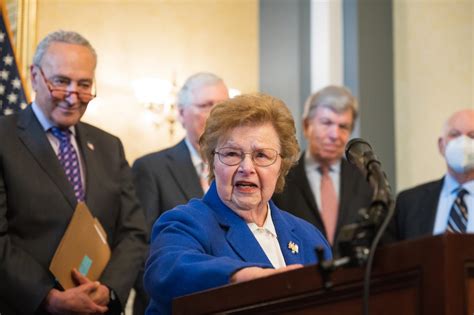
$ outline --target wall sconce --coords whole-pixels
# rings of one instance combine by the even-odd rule
[[[169,135],[171,139],[173,137],[178,114],[177,103],[177,97],[178,89],[175,79],[173,82],[162,79],[149,77],[135,80],[132,84],[136,97],[140,103],[147,111],[147,113],[151,115],[153,124],[160,128],[165,120],[169,125]],[[233,88],[229,88],[229,97],[232,98],[241,94],[240,90]]]
[[[174,134],[177,117],[177,107],[176,103],[177,87],[175,80],[174,82],[157,78],[150,78],[144,78],[133,81],[132,85],[137,98],[142,105],[152,117],[153,124],[156,126],[161,127],[163,122],[167,122],[169,126],[169,134],[171,139]]]
[[[233,98],[242,94],[241,91],[235,88],[229,87],[228,91],[229,93],[229,98]]]

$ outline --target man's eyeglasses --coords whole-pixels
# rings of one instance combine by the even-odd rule
[[[44,81],[52,97],[58,100],[64,100],[72,94],[74,93],[77,94],[79,101],[83,103],[87,103],[94,99],[97,95],[94,84],[88,80],[82,80],[77,83],[76,91],[68,90],[71,83],[71,79],[64,77],[60,76],[54,77],[52,81],[46,78],[43,71],[41,67],[37,66]]]
[[[216,103],[212,102],[207,102],[209,103],[197,104],[193,104],[192,106],[196,107],[200,112],[207,113],[211,111],[213,107]]]
[[[258,149],[251,152],[243,152],[242,150],[233,148],[226,148],[228,147],[213,151],[213,153],[218,155],[219,160],[224,164],[230,166],[234,166],[239,164],[245,159],[245,155],[249,154],[251,157],[254,164],[258,166],[265,167],[269,166],[275,163],[279,154],[276,150],[269,148]]]

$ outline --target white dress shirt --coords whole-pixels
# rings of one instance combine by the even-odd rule
[[[204,163],[199,153],[194,147],[188,139],[187,136],[184,140],[187,147],[190,153],[192,162],[194,167],[195,168],[198,175],[199,176],[201,176],[202,167],[202,163]]]
[[[248,226],[257,240],[267,257],[270,261],[274,268],[278,268],[285,267],[286,265],[280,246],[278,242],[278,238],[276,232],[273,222],[270,208],[267,203],[267,208],[268,210],[266,219],[263,226],[261,227],[254,223],[247,223]]]

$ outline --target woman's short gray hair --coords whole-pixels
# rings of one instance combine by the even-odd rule
[[[185,107],[193,104],[193,91],[204,86],[209,86],[216,85],[223,82],[223,80],[215,74],[207,72],[198,72],[188,78],[178,93],[177,97],[178,107]]]
[[[291,167],[295,165],[298,159],[299,153],[299,148],[296,136],[296,131],[294,121],[291,112],[283,101],[269,95],[263,94],[245,94],[229,99],[213,107],[209,117],[206,122],[206,127],[204,132],[199,141],[200,145],[201,155],[210,166],[209,180],[213,180],[215,177],[213,165],[214,165],[215,151],[220,140],[228,135],[230,131],[238,127],[245,126],[261,126],[267,124],[271,124],[277,133],[280,146],[280,153],[282,160],[280,170],[275,189],[277,193],[283,190],[285,183],[285,178]]]
[[[41,41],[38,45],[36,49],[35,53],[33,57],[33,64],[37,66],[41,66],[41,62],[46,52],[52,43],[59,42],[78,45],[83,46],[89,48],[94,57],[94,58],[97,63],[97,55],[95,50],[87,39],[77,32],[71,31],[58,30],[50,33],[45,37]]]

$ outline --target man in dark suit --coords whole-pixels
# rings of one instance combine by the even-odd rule
[[[179,118],[186,131],[186,137],[173,147],[157,152],[149,154],[136,160],[133,167],[134,178],[138,196],[142,206],[146,213],[147,227],[151,230],[152,225],[163,212],[171,209],[181,204],[186,204],[191,198],[200,198],[207,188],[207,169],[201,158],[199,150],[199,139],[204,131],[205,123],[213,106],[229,97],[227,88],[222,79],[211,73],[201,72],[195,74],[188,78],[178,93],[178,100]],[[137,295],[134,305],[134,315],[144,314],[144,306],[148,301],[142,289],[142,280],[140,277],[136,286]]]
[[[397,198],[395,215],[389,229],[390,237],[396,240],[403,240],[443,233],[447,231],[461,233],[474,233],[474,109],[465,109],[455,113],[448,119],[438,140],[439,151],[446,161],[447,172],[443,178],[401,192]]]
[[[0,280],[0,314],[19,314],[50,313],[54,314],[79,313],[106,313],[119,314],[124,306],[139,269],[143,263],[146,246],[146,235],[144,217],[136,198],[130,169],[125,159],[123,147],[119,139],[99,129],[80,121],[89,103],[95,96],[93,85],[96,65],[96,53],[88,41],[76,32],[57,31],[46,36],[38,46],[30,69],[32,85],[37,95],[32,105],[23,111],[0,119]],[[78,285],[72,289],[62,290],[49,270],[50,262],[71,218],[78,201],[85,201],[94,216],[98,218],[107,233],[107,239],[112,252],[111,258],[98,282],[92,282],[76,271],[71,271]]]
[[[360,209],[369,205],[371,201],[372,192],[367,182],[357,168],[350,164],[343,158],[344,150],[354,126],[357,113],[357,102],[350,92],[346,88],[338,86],[328,86],[310,96],[306,102],[303,118],[304,135],[308,142],[308,150],[303,152],[298,164],[288,173],[285,189],[281,194],[275,195],[273,199],[278,206],[312,223],[323,232],[333,247],[334,255],[338,256],[338,234],[340,227],[356,221]]]

